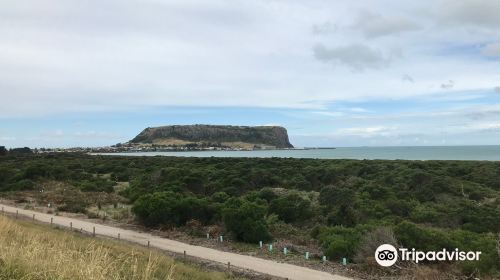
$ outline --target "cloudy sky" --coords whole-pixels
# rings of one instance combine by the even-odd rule
[[[97,146],[127,141],[147,126],[193,123],[255,125],[279,124],[288,128],[292,143],[298,146],[359,146],[500,144],[500,0],[347,1],[295,0],[173,0],[0,0],[0,145],[40,147]]]

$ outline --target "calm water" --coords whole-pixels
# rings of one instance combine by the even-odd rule
[[[417,160],[477,160],[500,161],[500,146],[435,146],[433,147],[351,147],[331,149],[295,150],[279,150],[257,151],[203,151],[181,152],[143,152],[102,154],[105,155],[147,156],[172,156],[195,157],[279,157],[331,159],[387,159],[392,160],[396,159]]]

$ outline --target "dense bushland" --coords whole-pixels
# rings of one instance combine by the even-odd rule
[[[329,259],[346,257],[352,259],[362,251],[367,238],[383,228],[392,232],[399,245],[424,250],[448,248],[466,250],[483,250],[480,263],[460,263],[464,272],[498,275],[500,268],[499,236],[500,228],[500,162],[458,161],[392,161],[324,160],[277,158],[197,158],[92,156],[72,154],[7,156],[0,157],[0,191],[14,191],[36,189],[38,182],[49,179],[67,181],[84,191],[96,191],[112,192],[115,181],[128,181],[131,185],[120,193],[128,198],[139,221],[150,227],[165,226],[182,226],[192,219],[206,225],[221,224],[235,239],[246,242],[270,241],[277,227],[269,223],[278,223],[308,234],[320,243]]]

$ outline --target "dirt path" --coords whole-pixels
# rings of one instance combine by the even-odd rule
[[[231,266],[255,271],[261,273],[284,278],[300,280],[349,280],[349,278],[307,268],[258,258],[254,257],[227,252],[218,251],[214,249],[191,245],[176,241],[155,236],[150,234],[103,225],[71,218],[58,216],[17,208],[11,206],[0,204],[0,207],[7,213],[16,214],[16,210],[19,215],[31,218],[35,215],[35,220],[46,223],[50,223],[52,218],[53,224],[62,226],[69,227],[71,222],[73,228],[92,233],[95,227],[95,235],[117,238],[120,233],[120,239],[144,245],[150,242],[150,246],[163,250],[182,254],[185,250],[187,255],[196,257],[224,264],[230,262]]]

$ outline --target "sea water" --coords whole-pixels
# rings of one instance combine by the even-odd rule
[[[145,156],[168,156],[191,157],[246,157],[267,158],[271,157],[290,158],[342,159],[381,159],[394,160],[398,159],[409,160],[480,160],[495,161],[500,160],[500,146],[410,146],[406,147],[341,147],[333,149],[302,149],[280,150],[233,151],[197,151],[175,152],[140,152],[118,153],[101,153],[101,155]]]

